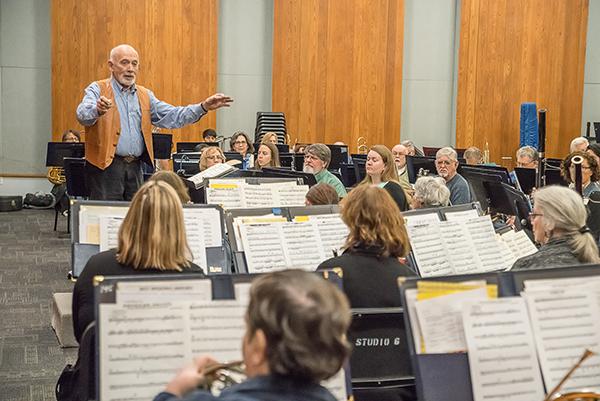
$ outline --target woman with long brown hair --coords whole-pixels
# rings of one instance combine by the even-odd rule
[[[400,184],[396,166],[392,152],[385,145],[374,145],[369,151],[367,155],[366,167],[366,176],[360,185],[376,185],[386,190],[394,200],[400,211],[405,211],[409,209],[409,206],[405,192]]]
[[[341,201],[341,218],[348,227],[349,231],[342,255],[323,262],[317,269],[325,269],[340,267],[343,271],[343,288],[350,301],[352,308],[394,307],[402,305],[398,294],[397,277],[402,276],[411,276],[416,274],[400,261],[411,249],[403,218],[391,196],[384,190],[373,185],[361,185],[351,191],[348,196]]]
[[[202,273],[202,269],[191,262],[192,255],[188,246],[183,217],[181,201],[176,192],[169,184],[159,181],[149,181],[140,188],[133,198],[128,212],[119,229],[117,248],[98,253],[90,258],[75,285],[73,296],[73,323],[75,336],[78,341],[88,324],[94,320],[93,278],[97,275],[126,275],[172,273],[186,271]]]

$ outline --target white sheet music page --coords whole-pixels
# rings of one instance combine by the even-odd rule
[[[118,235],[119,229],[125,217],[107,216],[100,216],[100,252],[107,251],[105,250],[113,249],[118,247]]]
[[[443,243],[439,224],[431,223],[433,224],[427,224],[407,226],[407,230],[409,235],[412,251],[421,277],[428,277],[449,275],[453,274],[453,268],[446,253],[446,248]]]
[[[183,207],[183,215],[191,221],[196,221],[196,224],[202,227],[205,245],[207,247],[221,247],[222,243],[221,220],[219,210],[214,208],[203,208]]]
[[[100,217],[103,216],[120,217],[125,218],[129,208],[128,205],[118,206],[81,205],[79,213],[79,242],[82,243],[100,245]]]
[[[202,224],[198,224],[198,217],[190,213],[184,214],[184,223],[186,232],[187,242],[193,257],[192,261],[206,272],[208,272],[204,228]]]
[[[164,280],[151,280],[119,281],[116,285],[116,303],[146,303],[150,299],[154,302],[186,302],[191,300],[208,302],[212,299],[212,285],[210,279],[194,279],[176,280],[178,279]]]
[[[349,231],[347,226],[342,220],[340,215],[336,213],[332,214],[318,215],[312,215],[308,216],[308,219],[316,224],[318,230],[320,242],[324,251],[324,255],[326,259],[334,257],[334,250],[339,254],[344,245],[347,236]]]
[[[449,260],[452,267],[453,274],[464,274],[481,272],[483,267],[472,241],[469,233],[464,224],[457,221],[443,221],[439,223],[440,235],[443,240],[446,251],[446,255]]]
[[[470,219],[464,223],[470,234],[472,242],[482,264],[482,272],[500,270],[504,270],[510,267],[507,261],[503,256],[503,248],[498,244],[492,222],[489,215],[485,215],[474,219]]]
[[[306,199],[306,194],[310,188],[306,185],[298,185],[297,186],[295,182],[294,185],[290,185],[280,186],[276,187],[274,195],[275,200],[277,206],[283,207],[296,206],[304,206]]]
[[[478,289],[460,292],[419,301],[415,305],[419,324],[423,337],[426,353],[444,353],[463,352],[467,349],[464,333],[462,318],[462,306],[464,302],[479,299],[487,299],[487,292],[486,288],[478,288]]]
[[[242,188],[245,184],[245,180],[223,179],[211,179],[209,182],[209,186],[206,191],[207,204],[212,204],[221,205],[223,208],[228,209],[245,207],[245,201],[243,195]]]
[[[546,291],[527,291],[522,294],[527,302],[543,376],[547,392],[555,387],[572,366],[579,360],[586,348],[598,353],[600,349],[600,312],[595,294],[584,287],[579,288],[557,289]],[[600,356],[596,354],[584,362],[581,366],[563,386],[563,392],[570,392],[585,388],[600,391]]]
[[[517,231],[511,230],[501,235],[501,239],[505,242],[512,253],[516,259],[536,253],[538,249],[526,234],[523,230]]]
[[[221,176],[231,171],[232,171],[237,169],[226,163],[218,163],[196,174],[188,179],[194,183],[196,189],[199,189],[206,178],[212,178]]]
[[[520,297],[481,300],[465,303],[463,309],[463,322],[467,344],[470,370],[474,401],[500,400],[521,401],[542,400],[545,396],[525,300]]]
[[[414,289],[407,289],[405,292],[406,304],[406,308],[409,314],[409,320],[413,337],[413,341],[415,346],[415,352],[420,355],[422,346],[421,341],[421,332],[417,315],[416,306],[418,289]]]
[[[191,345],[192,356],[209,355],[221,362],[229,362],[242,359],[242,341],[245,331],[245,323],[244,318],[248,300],[242,298],[242,300],[214,300],[207,302],[191,302],[189,306]]]
[[[323,245],[319,240],[319,235],[317,226],[310,221],[303,222],[291,222],[281,223],[282,236],[284,247],[284,253],[286,257],[286,265],[291,268],[299,268],[311,271],[315,271],[320,263],[327,259],[324,252]]]
[[[263,184],[254,185],[248,184],[244,184],[243,188],[243,192],[245,201],[245,207],[251,208],[266,207],[271,207],[276,206],[276,204],[273,193],[273,190],[271,186]]]
[[[104,401],[117,401],[126,400],[135,401],[150,400],[163,389],[176,371],[189,362],[192,356],[190,352],[187,312],[182,305],[175,306],[167,303],[161,305],[136,303],[134,304],[104,304],[100,306],[99,322],[100,380],[100,399]]]
[[[250,223],[250,224],[240,224],[240,233],[248,269],[248,273],[260,273],[286,269],[286,261],[284,252],[282,239],[281,224],[273,223]]]
[[[449,211],[445,213],[445,217],[447,221],[452,221],[465,222],[471,219],[480,217],[477,209],[471,209],[463,211]]]
[[[427,225],[425,224],[433,223],[437,224],[441,221],[436,209],[432,209],[431,213],[427,213],[410,215],[405,215],[404,217],[406,226]]]

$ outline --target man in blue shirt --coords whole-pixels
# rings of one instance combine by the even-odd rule
[[[233,99],[223,94],[214,94],[200,103],[181,107],[176,107],[161,101],[149,90],[135,83],[140,66],[138,52],[129,45],[123,44],[112,49],[108,63],[112,78],[91,83],[85,90],[83,99],[77,109],[77,118],[86,129],[86,180],[90,193],[90,199],[109,200],[130,200],[142,183],[141,160],[153,165],[152,134],[152,126],[170,129],[178,128],[197,122],[207,111],[229,106]]]
[[[458,163],[456,151],[450,147],[444,147],[436,152],[436,168],[439,176],[441,176],[446,181],[446,185],[450,191],[450,200],[452,205],[457,205],[469,203],[473,200],[472,199],[469,185],[464,177],[457,173]]]

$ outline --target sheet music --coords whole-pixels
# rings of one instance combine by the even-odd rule
[[[194,184],[196,189],[199,189],[202,185],[203,181],[207,178],[212,178],[221,176],[231,171],[235,170],[235,168],[227,163],[218,163],[200,172],[189,178]]]
[[[417,315],[416,306],[418,289],[407,289],[405,292],[406,304],[406,308],[409,314],[409,320],[411,328],[415,350],[417,354],[421,354],[422,345],[421,340],[422,336]]]
[[[208,187],[206,191],[207,204],[214,204],[221,205],[225,209],[240,208],[244,207],[244,202],[242,194],[238,186],[225,188],[213,187]]]
[[[214,300],[206,302],[192,302],[189,306],[191,344],[191,354],[196,356],[201,355],[209,355],[221,362],[229,362],[242,359],[242,341],[245,331],[245,322],[244,318],[248,300],[244,303],[237,300]]]
[[[421,277],[426,277],[448,275],[453,274],[453,268],[446,254],[446,248],[442,242],[440,228],[439,224],[425,224],[419,225],[406,226],[410,238],[411,246],[416,263]]]
[[[204,272],[208,272],[204,232],[204,228],[202,224],[198,224],[198,219],[196,215],[188,213],[189,214],[184,214],[184,223],[186,231],[187,242],[193,257],[192,262],[203,268]]]
[[[445,241],[446,254],[450,261],[453,274],[464,274],[478,272],[482,271],[483,267],[471,240],[470,235],[464,224],[461,224],[456,221],[444,221],[439,223],[440,235]]]
[[[471,219],[480,217],[477,209],[469,209],[471,210],[459,211],[451,211],[445,212],[445,217],[447,221],[452,221],[465,222]]]
[[[277,206],[273,194],[273,190],[270,186],[266,185],[254,185],[244,184],[242,191],[245,202],[245,207],[252,208],[266,207],[270,207]]]
[[[271,271],[286,269],[286,261],[283,248],[282,235],[280,224],[258,223],[240,224],[240,233],[247,265],[248,273],[257,273]]]
[[[182,302],[191,300],[209,302],[212,298],[212,288],[211,281],[206,279],[187,279],[183,280],[155,280],[133,281],[121,281],[116,283],[116,303],[146,303],[150,298],[154,302]]]
[[[432,210],[431,213],[421,214],[408,215],[404,215],[405,223],[407,227],[410,226],[425,225],[431,223],[437,223],[441,221],[439,216],[436,210]]]
[[[306,194],[309,189],[308,185],[287,185],[285,186],[281,186],[276,189],[274,197],[276,201],[276,205],[281,207],[298,206],[304,206],[306,201]]]
[[[268,215],[254,216],[241,216],[233,218],[233,225],[235,238],[238,251],[243,251],[243,244],[241,238],[240,225],[246,223],[263,223],[279,221],[282,222],[288,220],[284,217],[280,216],[276,216],[273,214],[266,214]]]
[[[347,226],[342,220],[340,214],[325,214],[323,215],[314,215],[308,216],[308,219],[316,224],[319,235],[319,240],[324,252],[325,260],[334,256],[334,250],[339,254],[344,244],[349,231]]]
[[[482,270],[479,272],[484,272],[507,269],[511,266],[507,264],[506,258],[502,257],[502,249],[499,245],[496,239],[495,233],[491,219],[489,215],[485,215],[469,220],[464,223],[468,230],[475,250],[482,264]]]
[[[510,230],[500,236],[501,240],[505,243],[510,251],[514,257],[514,261],[513,262],[522,257],[530,255],[538,252],[538,249],[525,233],[523,230],[518,231]]]
[[[568,289],[556,289],[548,291],[527,291],[522,294],[527,302],[546,390],[550,391],[579,359],[586,348],[596,352],[600,351],[600,313],[596,295],[587,289],[572,287]],[[584,362],[581,366],[563,386],[562,392],[569,392],[584,388],[590,388],[600,392],[600,356],[596,354]]]
[[[307,270],[314,271],[322,261],[327,259],[324,253],[322,244],[319,241],[319,234],[316,224],[306,220],[306,222],[287,222],[281,224],[282,237],[284,246],[284,251],[286,258],[287,266],[295,268],[302,268]]]
[[[107,251],[105,250],[113,249],[118,247],[118,235],[119,229],[125,217],[105,216],[100,216],[99,224],[100,228],[99,230],[100,234],[100,252]]]
[[[183,210],[184,217],[188,218],[191,221],[196,221],[196,224],[202,227],[205,245],[207,247],[222,247],[222,242],[221,219],[219,210],[214,208],[200,208],[184,207]]]
[[[474,401],[484,401],[494,399],[503,399],[513,401],[521,401],[542,400],[545,395],[538,364],[533,335],[529,321],[525,300],[520,297],[512,297],[490,300],[479,300],[466,303],[463,310],[463,321],[468,350],[468,354]]]
[[[445,353],[462,352],[466,350],[466,343],[463,326],[462,317],[462,306],[465,301],[487,298],[487,292],[486,288],[477,288],[477,289],[455,293],[419,301],[415,305],[419,324],[423,337],[426,353]]]
[[[81,205],[79,212],[79,243],[92,244],[100,245],[100,216],[125,217],[128,211],[128,205],[118,206],[107,206],[85,205]]]
[[[104,401],[113,401],[130,400],[135,401],[150,400],[163,389],[176,371],[190,361],[189,334],[187,312],[184,305],[135,303],[137,304],[105,304],[101,306],[99,315],[100,399]]]

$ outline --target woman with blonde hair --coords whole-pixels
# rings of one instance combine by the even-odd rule
[[[533,254],[519,259],[514,263],[512,270],[534,269],[600,262],[598,247],[586,223],[587,217],[587,211],[580,195],[568,188],[560,186],[547,186],[536,191],[534,197],[534,208],[530,215],[535,241],[541,244],[539,251]]]
[[[278,143],[278,138],[276,133],[274,132],[266,132],[263,136],[261,140],[261,144],[268,143],[272,143],[270,144],[277,145]]]
[[[161,170],[156,172],[150,177],[149,181],[160,181],[165,182],[171,186],[176,192],[181,201],[182,204],[186,204],[191,202],[189,191],[182,178],[178,176],[175,172],[167,170]]]
[[[208,168],[221,163],[225,163],[226,159],[224,154],[222,150],[218,147],[214,146],[210,146],[206,148],[202,152],[199,163],[199,167],[200,171],[204,171]]]
[[[318,270],[339,267],[343,270],[343,288],[350,301],[352,308],[396,307],[401,305],[396,278],[400,276],[412,276],[416,274],[399,260],[407,255],[410,249],[410,244],[403,218],[391,196],[385,190],[372,185],[361,185],[351,191],[348,196],[341,201],[341,217],[349,230],[342,255],[327,260],[319,265]]]
[[[407,197],[399,181],[397,170],[392,152],[385,145],[374,145],[369,151],[367,155],[366,167],[366,176],[360,185],[376,185],[386,190],[391,196],[396,203],[400,211],[405,211],[409,209]]]
[[[75,285],[73,295],[73,322],[75,337],[79,341],[84,330],[94,319],[93,277],[97,275],[127,275],[173,273],[186,271],[202,273],[202,269],[191,262],[192,255],[188,246],[181,202],[175,190],[167,183],[153,180],[146,183],[139,189],[133,198],[128,212],[121,225],[118,234],[118,248],[98,253],[90,258]]]

